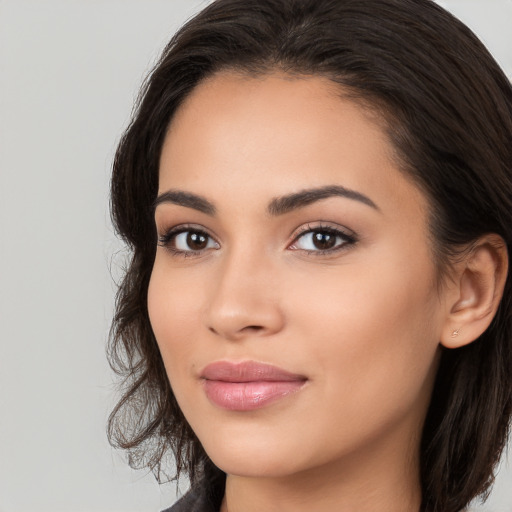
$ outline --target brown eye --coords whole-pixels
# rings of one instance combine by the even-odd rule
[[[207,247],[209,237],[203,233],[187,231],[186,243],[189,248],[193,250],[201,250]]]
[[[333,228],[318,228],[316,229],[309,229],[298,236],[290,248],[295,250],[299,249],[312,253],[322,254],[328,252],[334,252],[347,246],[353,245],[356,241],[355,237]]]
[[[180,229],[172,230],[159,238],[160,245],[167,248],[173,252],[173,253],[185,255],[192,255],[195,253],[200,253],[205,250],[210,249],[218,249],[220,246],[212,237],[205,232],[200,230],[184,229]]]
[[[324,232],[314,232],[312,238],[313,245],[320,250],[325,250],[332,249],[336,244],[336,236],[330,233]]]

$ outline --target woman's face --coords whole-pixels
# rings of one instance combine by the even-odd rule
[[[370,113],[342,96],[339,88],[322,77],[297,78],[277,74],[256,78],[222,72],[198,86],[179,109],[166,136],[160,163],[159,197],[155,216],[159,242],[148,294],[149,314],[173,390],[182,411],[212,460],[227,473],[248,476],[287,476],[324,468],[344,470],[371,460],[373,467],[416,466],[420,430],[429,400],[437,363],[438,343],[445,316],[445,302],[437,284],[427,222],[427,202],[420,190],[399,171],[386,136]]]

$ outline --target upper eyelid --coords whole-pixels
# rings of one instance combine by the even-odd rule
[[[339,254],[354,247],[360,240],[360,236],[353,230],[345,226],[332,221],[322,221],[318,220],[303,224],[295,230],[292,240],[287,247],[292,250],[318,256],[329,257],[335,257]],[[300,239],[305,235],[316,232],[323,232],[321,231],[330,233],[342,239],[342,243],[340,243],[334,247],[325,249],[319,249],[293,248],[294,245],[298,244]]]
[[[175,241],[176,237],[184,233],[191,232],[203,233],[218,246],[216,249],[220,248],[220,245],[216,238],[209,233],[205,228],[201,227],[199,228],[191,225],[183,224],[179,224],[170,228],[161,233],[160,234],[157,228],[157,245],[161,246],[172,253],[176,256],[189,257],[197,256],[198,257],[206,251],[212,249],[211,247],[197,250],[185,250],[172,247],[171,241]]]
[[[189,231],[201,232],[206,234],[212,238],[216,240],[216,236],[207,228],[198,224],[182,223],[171,227],[165,228],[161,230],[157,228],[157,232],[159,233],[159,237],[164,236],[168,234],[174,234]]]
[[[338,224],[334,225],[328,221],[312,221],[301,225],[293,230],[291,237],[293,242],[299,235],[314,231],[321,231],[321,230],[337,232],[346,236],[351,236],[355,237],[357,234],[350,229]],[[193,223],[183,223],[161,230],[157,228],[158,236],[160,237],[171,233],[174,234],[190,230],[191,231],[203,232],[218,242],[218,237],[207,228],[202,225]],[[315,222],[319,222],[319,225],[313,225]]]
[[[325,221],[317,221],[320,223],[317,225],[313,225],[312,221],[302,225],[295,230],[292,236],[292,242],[296,240],[300,236],[307,233],[311,232],[320,231],[328,231],[338,233],[346,237],[350,237],[355,238],[357,237],[356,233],[352,230],[346,227],[336,224],[334,225]]]
[[[328,231],[339,234],[340,236],[357,240],[358,238],[357,234],[349,228],[330,221],[312,221],[301,225],[295,229],[290,237],[290,241],[286,245],[287,249],[302,236],[308,233],[319,231]],[[159,243],[163,239],[168,237],[169,239],[174,235],[189,231],[194,231],[203,233],[212,239],[216,244],[221,245],[218,237],[214,234],[212,234],[211,230],[200,224],[190,223],[182,223],[161,231],[157,228],[158,239]]]
[[[157,228],[157,237],[158,241],[162,246],[161,241],[165,244],[173,237],[188,231],[195,232],[203,233],[213,240],[216,244],[220,244],[216,236],[211,233],[208,229],[200,225],[183,223],[172,227],[161,230]]]

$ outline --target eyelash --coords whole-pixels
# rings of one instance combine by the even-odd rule
[[[331,235],[342,240],[341,244],[333,248],[327,249],[310,250],[304,249],[295,249],[303,252],[307,254],[312,254],[316,256],[331,255],[355,245],[358,241],[356,234],[352,232],[349,233],[343,230],[331,226],[321,225],[314,226],[308,224],[302,227],[294,237],[293,241],[288,247],[295,245],[302,237],[309,233],[319,233]],[[173,256],[186,258],[199,256],[210,248],[198,250],[183,250],[177,249],[172,245],[178,235],[185,233],[193,233],[204,236],[211,240],[215,239],[204,230],[190,225],[181,225],[170,229],[158,238],[158,245],[163,247],[170,251]]]
[[[311,254],[319,256],[326,255],[331,255],[347,249],[357,243],[358,239],[355,233],[325,225],[318,225],[314,226],[308,224],[298,230],[300,231],[295,236],[290,246],[294,245],[304,236],[309,233],[319,233],[331,235],[342,240],[341,244],[333,248],[329,249],[308,250],[304,249],[294,249],[297,250],[301,250],[307,254]]]
[[[185,233],[193,233],[205,236],[209,239],[214,240],[213,237],[204,230],[191,225],[181,225],[170,229],[158,238],[158,244],[170,251],[173,256],[182,257],[192,257],[201,255],[206,249],[194,251],[194,250],[185,251],[177,249],[172,245],[178,235]]]

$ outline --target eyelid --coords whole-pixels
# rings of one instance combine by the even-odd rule
[[[316,223],[310,222],[299,227],[292,236],[292,240],[287,246],[288,249],[308,254],[321,255],[326,255],[333,254],[342,250],[346,250],[358,242],[358,237],[355,232],[341,225],[323,221]],[[220,249],[220,244],[217,240],[216,236],[210,233],[208,229],[201,225],[188,223],[184,223],[176,225],[164,230],[163,234],[158,234],[158,245],[166,249],[176,256],[190,257],[199,256],[214,248],[210,247],[194,250],[185,250],[173,248],[170,242],[179,235],[190,231],[203,234],[213,241],[216,245],[215,250]],[[314,233],[316,232],[325,232],[341,238],[344,242],[334,247],[326,249],[317,249],[313,250],[292,247],[302,237],[309,233]]]
[[[182,250],[174,248],[170,244],[171,240],[175,239],[179,235],[183,233],[190,232],[200,233],[205,235],[214,242],[218,246],[214,249],[218,249],[220,245],[215,236],[210,233],[208,229],[201,225],[185,223],[176,225],[164,230],[163,234],[158,234],[158,245],[165,248],[174,255],[188,257],[199,256],[203,254],[203,253],[212,249],[211,247],[197,250]]]
[[[356,244],[359,238],[355,232],[345,227],[338,224],[335,224],[319,221],[318,225],[310,222],[302,226],[295,231],[292,241],[288,246],[290,249],[300,238],[309,233],[320,232],[326,232],[338,236],[343,239],[343,243],[333,248],[312,250],[294,248],[291,250],[301,251],[310,254],[320,255],[325,254],[332,254],[338,251],[346,249]]]
[[[300,226],[300,227],[295,230],[292,236],[292,240],[294,241],[302,235],[306,233],[318,231],[325,231],[329,232],[338,233],[343,236],[349,238],[357,238],[356,233],[352,230],[344,226],[324,221],[318,221],[316,222],[309,222]]]

